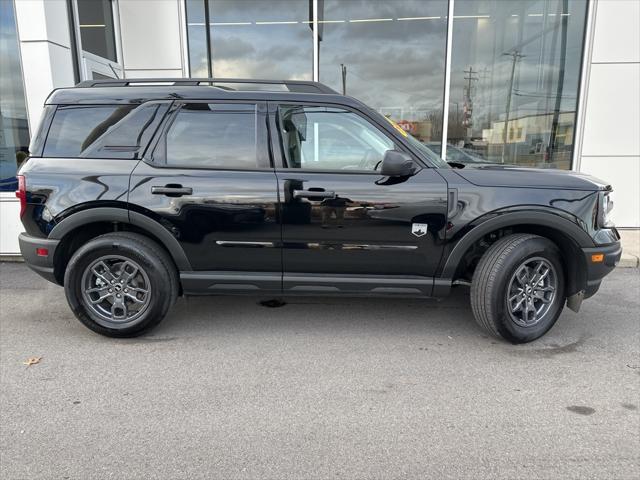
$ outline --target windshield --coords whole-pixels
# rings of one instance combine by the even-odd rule
[[[447,162],[442,159],[432,150],[424,144],[412,136],[411,134],[407,133],[406,138],[410,144],[418,150],[433,163],[436,167],[441,168],[450,168]]]
[[[409,133],[405,130],[393,120],[385,116],[384,118],[398,131],[406,138],[409,143],[418,150],[435,166],[439,168],[450,168],[447,162],[443,160],[435,153],[431,149],[415,138]]]

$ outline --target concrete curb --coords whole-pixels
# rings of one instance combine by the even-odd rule
[[[636,255],[623,253],[620,261],[617,267],[620,268],[638,268],[640,265],[640,260]]]

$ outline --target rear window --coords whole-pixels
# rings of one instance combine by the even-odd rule
[[[135,159],[140,157],[168,107],[168,103],[153,102],[141,105],[101,105],[59,106],[56,111],[45,142],[44,157],[120,158]]]

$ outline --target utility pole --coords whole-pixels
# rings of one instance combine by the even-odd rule
[[[347,68],[344,64],[340,64],[341,68],[342,86],[342,94],[346,96],[346,82],[347,72]]]
[[[465,139],[470,136],[469,134],[470,128],[473,124],[472,119],[473,110],[472,89],[472,82],[478,81],[477,75],[478,71],[474,71],[473,67],[470,65],[468,70],[463,70],[463,73],[468,74],[463,78],[467,80],[467,84],[464,88],[463,119],[462,123],[463,127],[466,127],[464,135]]]
[[[515,74],[515,70],[516,64],[519,59],[525,57],[516,50],[515,49],[512,53],[503,53],[503,55],[508,56],[512,56],[512,64],[509,87],[506,106],[505,123],[503,131],[503,139],[501,159],[501,163],[504,163],[505,159],[505,150],[507,142],[508,134],[508,128],[511,104],[512,93]]]

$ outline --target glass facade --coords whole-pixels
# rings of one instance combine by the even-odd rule
[[[312,79],[314,60],[317,65],[317,79],[338,91],[356,97],[395,121],[438,155],[442,147],[448,15],[449,0],[186,0],[191,76],[200,76],[283,79]],[[587,5],[587,0],[454,0],[447,133],[447,160],[464,163],[504,163],[570,169]],[[314,59],[313,26],[317,25],[317,55]]]
[[[448,159],[454,161],[505,163],[539,167],[570,169],[571,165],[578,89],[587,3],[583,0],[512,0],[508,2],[497,0],[455,0],[454,12],[448,133]]]
[[[395,121],[421,141],[428,142],[441,138],[447,25],[447,0],[361,1],[326,0],[318,3],[319,65],[319,80],[337,91],[356,97]]]
[[[12,1],[0,1],[0,57],[2,61],[2,68],[0,68],[0,191],[15,191],[17,187],[16,172],[19,164],[26,158],[29,141],[29,133],[21,66],[15,19],[14,5]]]
[[[264,78],[298,80],[312,80],[313,34],[308,0],[187,0],[187,15],[191,68],[191,76],[196,77],[207,77],[211,75],[221,78]]]

